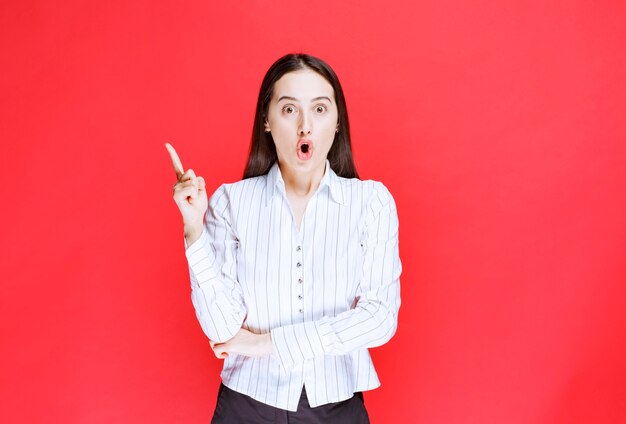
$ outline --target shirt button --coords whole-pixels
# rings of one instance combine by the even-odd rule
[[[300,251],[301,250],[301,246],[297,246],[296,249],[296,251]]]
[[[303,281],[302,278],[299,278],[298,281],[299,284],[302,284]]]
[[[301,313],[304,313],[303,309],[299,309],[300,314]]]
[[[302,295],[298,295],[298,299],[302,300],[303,298],[303,296]]]
[[[296,266],[299,267],[301,267],[303,265],[299,262],[297,262]]]

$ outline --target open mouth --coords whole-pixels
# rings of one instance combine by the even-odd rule
[[[311,158],[313,149],[312,143],[310,140],[302,139],[303,140],[299,140],[297,147],[297,154],[300,160],[307,160]]]

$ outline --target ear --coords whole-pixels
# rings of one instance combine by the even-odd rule
[[[265,121],[264,124],[264,130],[267,134],[268,133],[271,131],[269,125],[267,121]]]

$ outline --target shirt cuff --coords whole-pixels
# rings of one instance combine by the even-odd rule
[[[275,328],[271,330],[271,338],[275,353],[283,367],[287,369],[292,367],[308,359],[326,354],[329,347],[333,345],[333,330],[329,323],[322,320],[318,321],[312,321],[279,327]]]
[[[213,262],[212,257],[207,250],[207,246],[210,242],[208,233],[204,229],[201,236],[189,246],[186,249],[185,254],[190,267],[198,279],[198,283],[210,279],[210,278],[205,275],[207,270],[211,270],[210,276],[214,276],[215,272],[211,266]]]

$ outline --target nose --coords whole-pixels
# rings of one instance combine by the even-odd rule
[[[311,121],[307,113],[301,113],[301,118],[299,122],[298,133],[301,136],[311,134]]]

